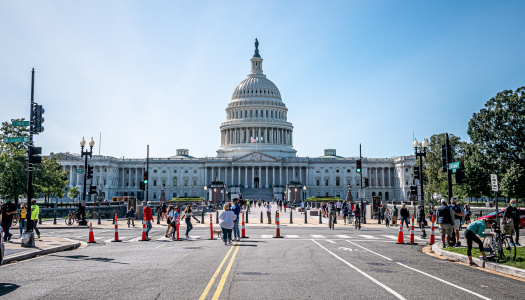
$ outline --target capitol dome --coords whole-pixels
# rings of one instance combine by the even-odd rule
[[[275,84],[264,76],[250,76],[244,80],[238,85],[234,91],[232,96],[232,100],[237,99],[250,97],[251,98],[257,97],[266,98],[271,98],[281,100],[280,92]]]

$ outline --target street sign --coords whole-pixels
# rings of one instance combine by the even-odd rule
[[[29,142],[29,137],[7,137],[2,139],[3,143],[10,143],[25,142]]]
[[[499,191],[498,184],[498,179],[497,174],[491,174],[491,181],[492,191],[498,192]]]
[[[30,121],[12,121],[12,126],[30,126]]]
[[[458,169],[460,169],[460,162],[452,162],[454,163],[449,163],[449,169],[453,170]]]
[[[365,197],[365,190],[361,189],[358,191],[358,198],[364,199]]]
[[[84,173],[84,169],[76,169],[76,172],[79,173]]]

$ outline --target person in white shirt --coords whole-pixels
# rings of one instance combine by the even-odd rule
[[[341,206],[342,204],[340,200],[336,203],[337,216],[338,215],[340,215],[341,210]]]
[[[219,224],[222,229],[222,238],[224,242],[225,245],[232,244],[232,230],[234,226],[234,221],[236,220],[236,216],[234,212],[230,210],[231,203],[227,203],[223,206],[224,210],[219,216]]]
[[[268,201],[266,206],[267,212],[268,224],[271,224],[271,207],[272,207],[270,203]]]

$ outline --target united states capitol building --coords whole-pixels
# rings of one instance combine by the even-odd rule
[[[296,186],[302,186],[299,197],[326,196],[346,198],[349,190],[353,198],[357,200],[360,187],[360,175],[356,170],[356,161],[359,157],[344,157],[338,156],[335,149],[327,149],[318,157],[297,157],[293,144],[293,125],[288,120],[288,110],[277,87],[263,72],[263,60],[259,53],[258,42],[256,39],[254,55],[251,59],[251,70],[247,77],[234,89],[231,99],[226,108],[226,120],[220,125],[221,144],[215,157],[196,158],[191,156],[189,149],[177,149],[174,156],[163,158],[149,158],[149,177],[148,196],[150,200],[158,200],[163,190],[167,199],[179,197],[210,197],[212,182],[223,184],[222,193],[223,197],[230,199],[240,193],[245,198],[271,200],[285,197],[288,185],[291,181]],[[368,178],[370,187],[364,188],[366,197],[379,196],[383,202],[392,200],[401,201],[407,200],[410,187],[414,182],[411,176],[413,167],[416,161],[414,156],[402,156],[393,158],[362,158],[362,170],[363,178]],[[146,158],[129,159],[95,155],[88,162],[94,168],[93,184],[100,188],[107,199],[117,196],[134,196],[142,200],[146,197],[139,187],[146,167]],[[69,174],[69,185],[82,191],[84,174],[75,170],[84,168],[84,162],[80,155],[67,152],[60,153],[62,166]],[[301,200],[289,198],[290,201]]]

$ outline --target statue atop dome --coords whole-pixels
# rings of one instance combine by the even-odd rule
[[[255,52],[253,57],[257,57],[260,58],[258,46],[259,46],[259,43],[256,37],[255,42]]]

